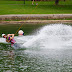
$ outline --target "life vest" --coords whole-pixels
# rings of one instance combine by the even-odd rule
[[[6,37],[6,40],[10,40],[10,37]]]
[[[16,41],[13,39],[12,39],[10,40],[10,38],[11,37],[6,37],[6,41],[7,39],[8,41],[9,39],[11,44],[14,44]]]

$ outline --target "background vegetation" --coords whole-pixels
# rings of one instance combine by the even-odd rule
[[[7,1],[9,0],[4,1],[6,0],[1,0],[0,3],[0,15],[9,14],[72,14],[72,0],[68,0],[64,1],[65,0],[60,0],[58,5],[55,5],[55,0],[54,1],[52,0],[47,0],[49,1],[43,0],[45,1],[40,0],[42,1],[37,1],[38,5],[36,8],[36,3],[35,1],[33,6],[32,3],[32,1],[25,1],[25,3],[24,5],[24,1],[17,1],[11,0]]]

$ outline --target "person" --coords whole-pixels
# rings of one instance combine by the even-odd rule
[[[34,0],[32,1],[32,5],[34,5],[33,2],[34,4]],[[35,0],[36,4],[37,5],[38,5],[37,1]]]
[[[58,5],[59,1],[60,0],[55,0],[55,5]]]
[[[18,33],[19,36],[23,36],[24,34],[25,33],[21,30],[19,30]]]
[[[19,43],[18,45],[14,39],[14,34],[7,34],[9,35],[2,34],[2,37],[6,39],[6,42],[11,43],[11,46],[15,48],[20,48]]]

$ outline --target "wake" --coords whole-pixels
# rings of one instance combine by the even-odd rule
[[[66,48],[67,46],[67,48],[72,46],[72,27],[70,25],[58,24],[50,24],[52,25],[47,25],[43,27],[38,31],[35,33],[37,34],[24,36],[20,37],[22,36],[18,37],[20,36],[15,36],[15,38],[16,42],[22,44],[22,47],[31,48],[35,48],[48,49],[57,49]],[[0,38],[0,42],[2,43],[6,43],[5,40],[6,39]]]

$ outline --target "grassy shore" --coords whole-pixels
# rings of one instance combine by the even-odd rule
[[[53,4],[56,2],[52,1],[38,1],[38,5],[37,8],[34,1],[34,5],[30,4],[33,2],[29,1],[26,1],[26,2],[25,6],[24,3],[23,5],[24,1],[0,1],[0,15],[11,14],[72,14],[72,4],[71,6],[72,2],[72,1],[65,1],[67,2],[61,1],[59,2],[59,6],[58,4],[57,6]]]

